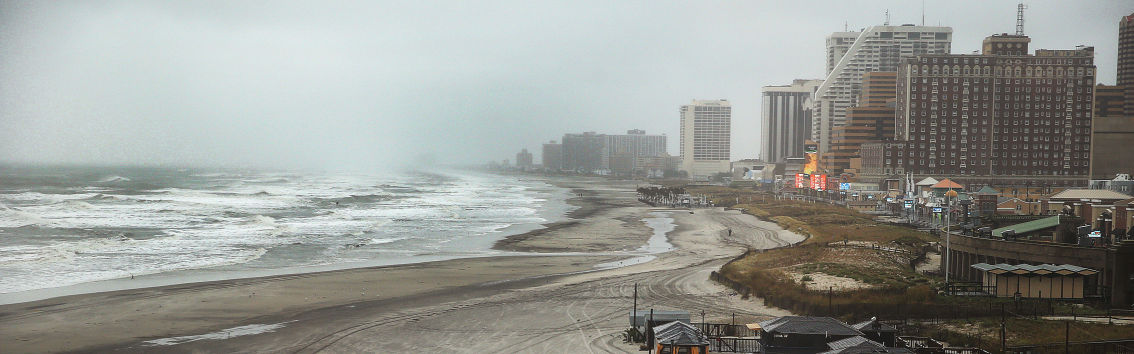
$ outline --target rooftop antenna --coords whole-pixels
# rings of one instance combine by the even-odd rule
[[[1017,18],[1016,25],[1016,36],[1024,36],[1024,11],[1028,7],[1022,2],[1018,4]]]
[[[890,16],[888,8],[885,12],[885,19],[884,26],[889,26],[890,24]]]
[[[926,1],[922,0],[921,15],[921,26],[925,26],[925,2]]]
[[[848,21],[844,21],[844,32],[847,32],[848,30]]]

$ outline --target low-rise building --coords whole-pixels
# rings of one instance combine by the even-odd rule
[[[1044,264],[1040,265],[1017,264],[1019,265],[978,263],[971,266],[982,273],[982,283],[987,293],[999,297],[1042,298],[1057,299],[1084,299],[1086,286],[1097,281],[1089,278],[1099,273],[1097,270],[1067,264],[1061,265]]]

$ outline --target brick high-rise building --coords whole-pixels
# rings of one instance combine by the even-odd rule
[[[986,38],[983,52],[978,55],[921,55],[905,60],[898,70],[895,131],[897,140],[905,142],[905,148],[884,151],[894,169],[920,175],[946,176],[970,185],[1018,183],[1025,179],[1034,185],[1085,185],[1088,174],[1095,71],[1093,46],[1067,50],[1036,50],[1034,55],[1028,55],[1028,36],[1004,34]]]
[[[1120,18],[1119,27],[1118,59],[1117,86],[1130,86],[1134,85],[1134,13]]]
[[[894,139],[894,101],[896,94],[896,72],[871,72],[864,75],[862,80],[863,84],[858,106],[847,108],[847,123],[835,128],[832,135],[830,150],[823,155],[821,166],[833,174],[841,174],[852,167],[852,161],[861,157],[860,150],[864,143]]]

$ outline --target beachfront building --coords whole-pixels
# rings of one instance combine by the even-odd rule
[[[562,141],[562,169],[582,173],[602,173],[609,170],[609,158],[606,147],[606,136],[602,134],[597,134],[594,132],[585,132],[580,134],[575,134],[569,133],[564,135]]]
[[[895,130],[896,141],[905,143],[904,150],[886,151],[891,167],[919,176],[932,175],[948,175],[972,185],[996,185],[1015,184],[1025,180],[1038,187],[1086,185],[1089,169],[1093,96],[1095,83],[1094,48],[1086,47],[1064,50],[1036,50],[1034,55],[1027,54],[1030,38],[1023,35],[998,34],[984,39],[982,54],[951,55],[947,54],[923,54],[904,59],[898,70]]]
[[[1044,264],[1038,265],[1018,264],[1020,265],[976,263],[971,267],[981,272],[982,284],[988,294],[1000,297],[1041,298],[1060,299],[1083,299],[1087,285],[1098,281],[1090,278],[1099,272],[1096,270],[1067,264],[1061,265]]]
[[[543,144],[541,159],[542,159],[542,167],[546,170],[556,172],[562,170],[562,159],[563,149],[562,145],[553,140],[548,143]]]
[[[861,93],[857,106],[846,108],[846,124],[834,128],[831,137],[830,150],[823,154],[822,162],[825,169],[836,175],[846,172],[855,172],[862,167],[861,149],[863,144],[880,142],[894,139],[894,105],[896,81],[896,72],[871,72],[864,75]]]
[[[608,164],[612,172],[616,175],[636,175],[645,174],[651,170],[664,171],[664,160],[657,160],[667,156],[665,135],[649,135],[643,130],[635,129],[629,131],[624,135],[606,135],[606,141],[605,146],[607,150],[606,154],[610,159]]]
[[[690,177],[696,180],[704,180],[715,174],[730,171],[731,117],[731,104],[726,100],[693,100],[691,104],[681,106],[680,148],[682,164],[682,170],[687,172]]]
[[[679,321],[674,321],[651,328],[650,339],[651,343],[653,343],[654,353],[663,354],[704,354],[708,353],[709,342],[701,330],[688,323]]]
[[[829,317],[784,316],[758,323],[755,329],[759,331],[761,345],[767,352],[785,352],[789,351],[804,352],[818,352],[831,349],[827,344],[844,339],[863,336],[864,334],[847,324]]]
[[[790,85],[772,86],[766,86],[762,88],[762,124],[761,128],[762,160],[772,163],[783,162],[786,157],[803,157],[804,142],[810,138],[811,132],[811,111],[806,109],[804,103],[823,81],[819,80],[796,79]]]
[[[809,107],[812,111],[811,140],[818,142],[821,153],[829,151],[831,136],[835,127],[844,125],[846,118],[846,109],[857,105],[864,74],[877,71],[896,71],[901,58],[924,54],[949,54],[951,49],[952,27],[928,26],[917,26],[910,24],[899,26],[873,26],[858,32],[837,32],[827,37],[827,76],[809,101]]]
[[[530,170],[533,166],[533,155],[524,147],[520,152],[516,154],[516,168],[523,170]]]

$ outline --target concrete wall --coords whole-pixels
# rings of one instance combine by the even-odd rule
[[[1134,115],[1124,117],[1100,117],[1093,119],[1092,128],[1090,175],[1090,179],[1112,179],[1119,173],[1134,174],[1134,160],[1125,153],[1134,149]]]

